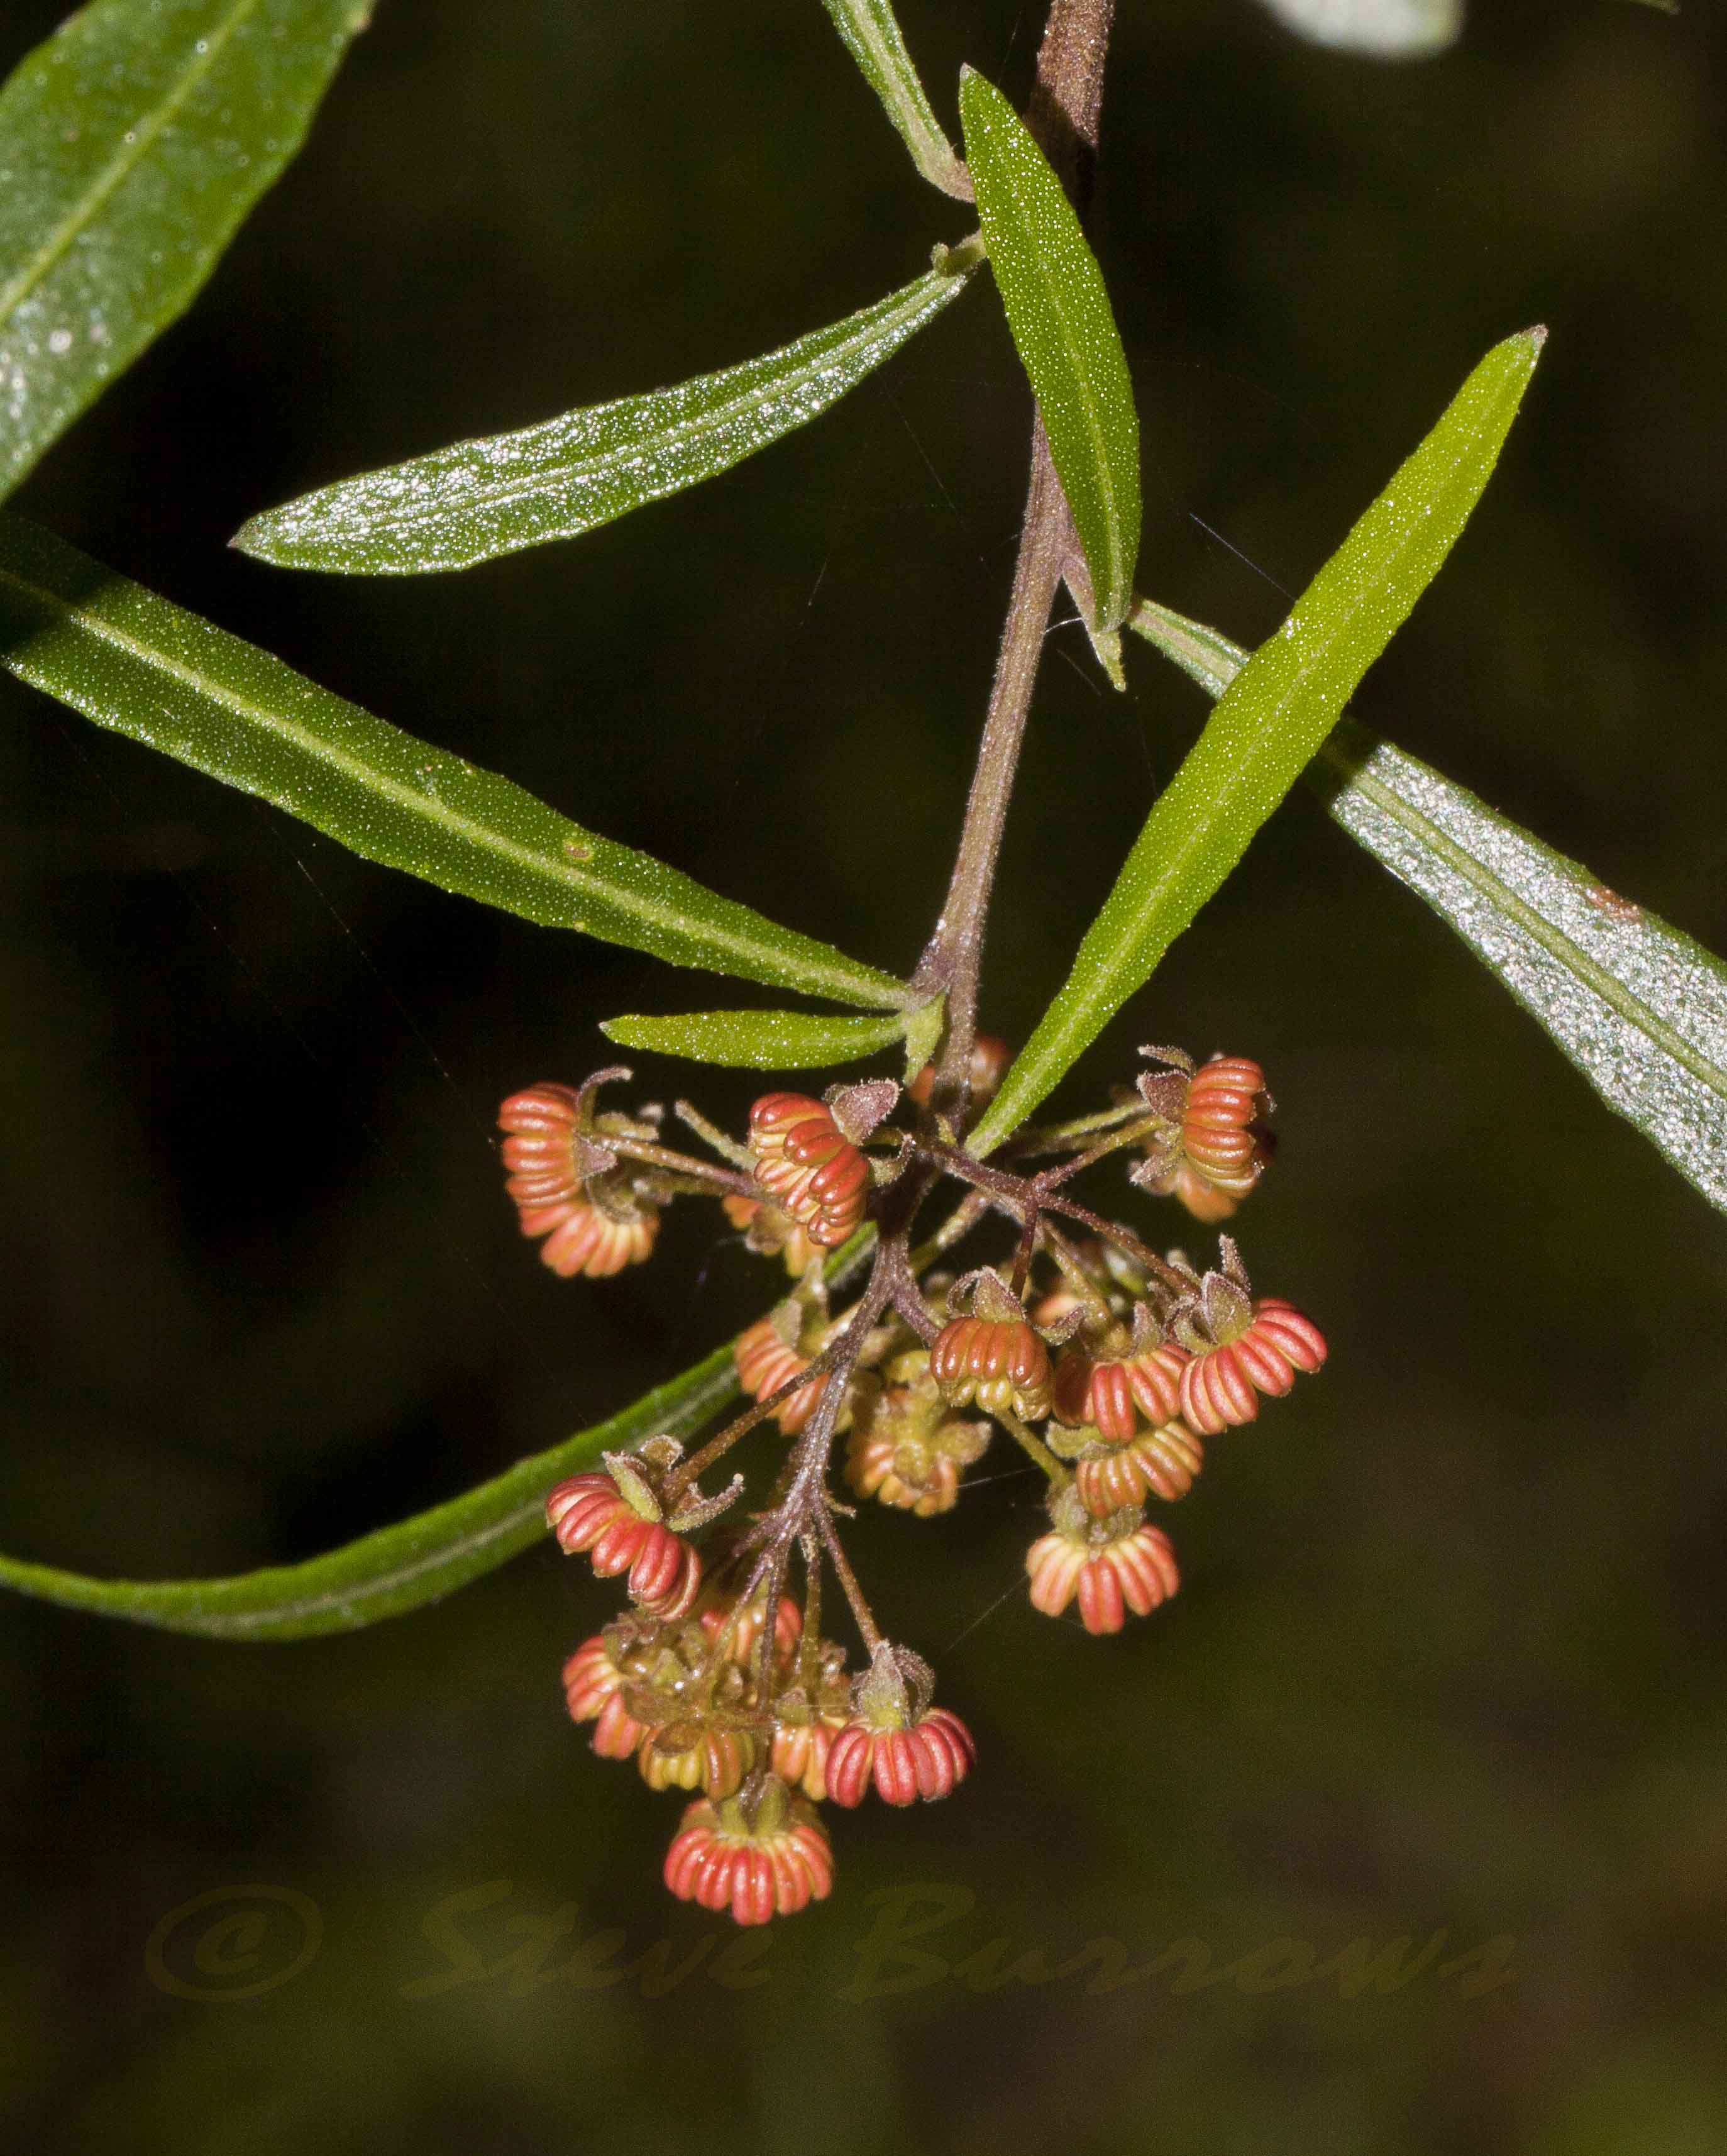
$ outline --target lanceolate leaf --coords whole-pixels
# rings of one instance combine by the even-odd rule
[[[76,1609],[171,1630],[236,1641],[290,1640],[356,1629],[420,1608],[499,1567],[546,1533],[543,1500],[552,1484],[597,1459],[602,1451],[629,1449],[659,1432],[688,1437],[737,1395],[735,1368],[729,1346],[648,1395],[620,1415],[527,1460],[454,1500],[305,1563],[228,1578],[180,1581],[104,1580],[0,1556],[0,1585]]]
[[[1309,586],[1279,633],[1261,647],[1221,697],[1200,738],[1153,808],[1112,891],[1083,942],[1069,976],[967,1142],[979,1154],[1000,1142],[1045,1096],[1122,1004],[1145,983],[1168,947],[1224,880],[1340,716],[1345,701],[1441,566],[1487,482],[1532,373],[1545,332],[1533,330],[1503,341],[1476,367],[1437,426]]]
[[[106,569],[21,518],[0,513],[0,665],[90,718],[287,810],[363,855],[546,925],[577,930],[667,960],[869,1008],[894,1008],[906,993],[891,978],[771,922],[648,856],[586,831],[507,780],[420,742],[308,680],[280,661]]]
[[[821,413],[892,354],[956,296],[978,259],[975,249],[953,249],[938,268],[862,311],[770,354],[679,386],[585,408],[517,432],[475,439],[327,486],[249,521],[232,542],[243,552],[279,565],[364,574],[395,574],[456,569],[553,540],[571,538],[652,501],[713,477]]]
[[[1130,601],[1140,530],[1138,424],[1128,369],[1100,270],[1058,179],[1009,102],[985,79],[968,69],[962,73],[960,103],[966,148],[985,242],[1017,347],[1038,398],[1052,452],[1089,567],[1096,607],[1095,628],[1105,632],[1120,624]]]
[[[23,61],[0,92],[0,497],[14,487],[50,444],[193,299],[241,221],[298,150],[324,90],[370,10],[365,0],[95,0]]]
[[[1455,42],[1463,28],[1463,0],[1264,0],[1270,11],[1294,32],[1320,44],[1388,59],[1419,59],[1436,54]]]
[[[902,1019],[838,1017],[792,1011],[741,1009],[670,1016],[628,1015],[602,1023],[601,1031],[622,1046],[715,1064],[764,1070],[817,1070],[868,1055],[901,1039],[905,1029]]]
[[[881,100],[921,173],[939,188],[962,200],[971,199],[971,189],[966,171],[935,118],[908,52],[896,18],[887,0],[823,0],[849,52]]]
[[[1727,965],[1663,921],[1627,901],[1437,772],[1346,716],[1327,741],[1309,773],[1337,823],[1441,915],[1540,1024],[1611,1107],[1632,1122],[1714,1204],[1727,1211]],[[1248,653],[1203,626],[1142,600],[1130,622],[1217,697],[1248,659]]]

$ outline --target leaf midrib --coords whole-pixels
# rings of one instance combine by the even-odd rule
[[[148,666],[158,669],[243,722],[256,725],[307,755],[462,840],[524,869],[551,885],[605,903],[631,917],[690,941],[701,938],[757,964],[771,961],[786,978],[786,961],[773,947],[748,941],[735,932],[700,923],[698,938],[682,915],[558,863],[514,839],[451,811],[444,803],[383,773],[359,757],[297,727],[292,721],[253,704],[190,666],[127,634],[114,624],[9,569],[0,567],[0,579],[70,621],[85,633]],[[872,1007],[884,1007],[885,992],[880,985],[812,962],[808,976],[845,984],[844,1001],[860,997],[867,988]],[[598,836],[564,819],[587,841]]]
[[[940,295],[944,283],[959,288],[970,273],[959,271],[945,278],[933,271],[887,301],[869,319],[823,352],[819,360],[807,359],[784,374],[708,409],[700,417],[652,434],[648,447],[658,455],[722,429],[803,376],[838,364]],[[522,480],[487,487],[464,495],[459,507],[462,516],[508,509],[525,500],[605,475],[608,465],[643,452],[643,439],[616,444],[584,460],[568,460]],[[448,517],[456,506],[435,503],[365,516],[363,532],[343,544],[363,544],[366,534],[410,531]],[[361,496],[374,480],[444,458],[450,451],[435,451],[323,490],[310,498],[314,501],[346,493]],[[527,429],[476,439],[459,447],[479,449],[508,441]],[[640,408],[674,391],[659,391],[616,401]],[[267,529],[279,518],[284,532],[293,530],[285,511],[267,512],[255,521]],[[307,516],[295,521],[304,535],[325,528],[323,520]],[[586,408],[590,415],[602,408]],[[556,420],[537,424],[556,426]]]
[[[1468,886],[1506,916],[1546,954],[1585,983],[1625,1024],[1642,1034],[1708,1089],[1727,1101],[1727,1074],[1559,927],[1396,790],[1367,768],[1366,758],[1382,750],[1400,759],[1405,753],[1344,714],[1338,726],[1351,728],[1367,748],[1359,754],[1339,745],[1336,729],[1316,753],[1345,780],[1346,789],[1360,794],[1406,833],[1442,860]],[[1211,693],[1219,697],[1253,654],[1212,632],[1213,644],[1206,646],[1175,627],[1165,609],[1158,609],[1160,636],[1182,646],[1217,685]],[[1467,791],[1437,772],[1432,775],[1452,793]],[[1509,829],[1483,803],[1480,814]],[[1531,837],[1527,842],[1550,853]],[[1326,804],[1335,816],[1335,800]],[[1562,864],[1553,873],[1564,876]]]
[[[1101,408],[1093,392],[1083,350],[1072,336],[1061,288],[1045,271],[1043,250],[1034,244],[1029,249],[1029,263],[1050,300],[1049,312],[1057,324],[1063,352],[1080,393],[1079,398],[1091,441],[1110,542],[1111,574],[1108,581],[1109,603],[1099,606],[1100,620],[1115,610],[1124,573],[1121,562],[1122,550],[1115,537],[1120,521],[1120,506],[1109,460]],[[1003,167],[1016,207],[1028,234],[1035,223],[1027,198],[1022,192],[1009,160],[1003,159]]]
[[[1643,1034],[1709,1091],[1727,1101],[1727,1072],[1705,1056],[1566,933],[1459,845],[1417,808],[1328,741],[1319,753],[1382,812],[1427,847],[1527,934],[1540,948],[1584,982],[1624,1023]]]
[[[203,53],[194,48],[175,90],[132,133],[132,141],[124,139],[90,187],[0,293],[0,323],[9,321],[134,171],[165,128],[176,118],[197,86],[213,69],[238,25],[254,11],[259,0],[236,0],[218,27],[205,33]]]

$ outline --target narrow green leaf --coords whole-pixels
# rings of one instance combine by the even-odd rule
[[[757,359],[679,386],[576,411],[517,432],[469,441],[322,488],[250,520],[231,542],[243,552],[280,566],[364,574],[402,574],[456,569],[548,542],[576,536],[652,501],[715,476],[825,411],[949,304],[976,265],[976,249],[948,249],[940,267],[858,313]]]
[[[1083,942],[1070,974],[967,1143],[978,1154],[997,1145],[1042,1101],[1124,1002],[1143,985],[1170,945],[1222,882],[1336,721],[1346,701],[1443,562],[1486,484],[1535,368],[1545,332],[1536,329],[1504,341],[1478,364],[1434,429],[1309,586],[1279,633],[1263,644],[1223,693],[1199,739],[1154,806],[1115,886]]]
[[[418,740],[314,684],[278,660],[105,568],[25,520],[0,512],[0,665],[92,719],[296,815],[362,855],[545,925],[576,930],[669,960],[869,1008],[896,1007],[906,992],[890,978],[717,896],[669,866],[579,827],[511,783]]]
[[[1100,270],[1058,179],[1012,105],[983,76],[963,69],[960,100],[966,150],[986,245],[1014,340],[1038,401],[1053,457],[1070,506],[1095,594],[1095,628],[1106,633],[1120,625],[1130,602],[1140,527],[1138,423],[1128,369]]]
[[[0,91],[0,497],[18,484],[53,441],[190,304],[248,212],[295,155],[351,38],[367,21],[366,0],[95,0],[23,59]]]
[[[1272,13],[1298,34],[1321,45],[1388,59],[1419,59],[1433,55],[1453,44],[1461,33],[1463,18],[1463,0],[1263,0]]]
[[[838,1017],[791,1011],[738,1009],[671,1016],[628,1015],[602,1023],[600,1030],[619,1045],[713,1064],[762,1070],[817,1070],[862,1058],[899,1040],[905,1029],[902,1019]]]
[[[923,176],[943,191],[963,201],[972,199],[969,177],[935,117],[908,52],[899,26],[888,0],[823,0],[846,47],[883,104]]]
[[[1727,1211],[1727,965],[1666,922],[1627,901],[1437,772],[1345,716],[1307,772],[1340,825],[1446,920],[1582,1072],[1609,1107],[1631,1121],[1712,1204]],[[1212,629],[1142,600],[1130,622],[1217,697],[1250,655]]]
[[[551,1486],[610,1450],[628,1450],[660,1431],[687,1438],[737,1395],[735,1367],[729,1345],[606,1422],[525,1460],[456,1499],[303,1563],[213,1579],[143,1582],[102,1579],[0,1556],[0,1585],[69,1607],[169,1630],[236,1641],[291,1640],[360,1628],[435,1601],[504,1563],[545,1534],[544,1498]]]

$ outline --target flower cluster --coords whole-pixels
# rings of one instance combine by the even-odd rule
[[[770,1627],[765,1594],[747,1578],[748,1538],[735,1538],[705,1575],[695,1549],[673,1529],[677,1453],[662,1440],[653,1475],[642,1475],[638,1460],[613,1455],[604,1472],[578,1475],[550,1493],[546,1515],[564,1548],[586,1553],[602,1576],[628,1573],[631,1606],[619,1620],[577,1648],[563,1666],[564,1696],[572,1721],[593,1724],[592,1748],[601,1757],[633,1760],[648,1787],[694,1794],[665,1861],[664,1881],[674,1893],[750,1924],[797,1910],[828,1892],[833,1870],[828,1837],[814,1807],[824,1800],[855,1809],[871,1790],[897,1807],[949,1795],[975,1763],[976,1745],[958,1717],[931,1705],[934,1676],[915,1655],[878,1640],[867,1672],[850,1674],[843,1646],[823,1637],[795,1600],[781,1595]],[[697,1500],[692,1508],[712,1517],[717,1501]]]
[[[1202,1221],[1227,1218],[1258,1184],[1272,1156],[1264,1072],[1253,1060],[1148,1049],[1151,1068],[1099,1115],[1016,1134],[987,1165],[961,1152],[949,1110],[992,1091],[1009,1060],[1005,1047],[981,1037],[965,1077],[899,1088],[888,1081],[757,1100],[740,1142],[677,1106],[722,1164],[671,1149],[660,1111],[597,1112],[601,1073],[578,1090],[543,1084],[512,1096],[501,1111],[510,1195],[555,1270],[602,1276],[648,1255],[664,1205],[685,1193],[716,1197],[751,1250],[782,1258],[792,1290],[734,1341],[733,1358],[746,1409],[691,1456],[669,1435],[570,1477],[549,1493],[546,1517],[561,1547],[626,1587],[628,1607],[564,1665],[566,1703],[601,1757],[633,1760],[647,1784],[690,1798],[664,1870],[674,1894],[753,1924],[826,1897],[834,1863],[818,1806],[906,1805],[951,1795],[976,1762],[966,1724],[934,1701],[935,1674],[911,1650],[883,1638],[843,1548],[829,1477],[843,1438],[843,1475],[854,1496],[925,1520],[951,1513],[997,1427],[1047,1476],[1048,1526],[1025,1553],[1031,1606],[1102,1635],[1159,1608],[1180,1584],[1175,1548],[1147,1507],[1185,1497],[1202,1471],[1206,1440],[1248,1422],[1326,1358],[1319,1329],[1281,1297],[1257,1297],[1231,1238],[1207,1271],[1074,1201],[1068,1178],[1119,1152],[1138,1188],[1174,1198]],[[700,1476],[751,1431],[771,1423],[787,1449],[762,1509],[710,1529],[744,1486],[704,1495]],[[931,1262],[993,1216],[1014,1226],[1013,1257],[945,1279]],[[867,1656],[858,1671],[821,1627],[823,1580],[838,1579]],[[944,1177],[968,1186],[961,1204],[919,1249],[910,1224]],[[847,1307],[835,1301],[866,1265],[869,1283]],[[886,1122],[902,1099],[915,1121]]]

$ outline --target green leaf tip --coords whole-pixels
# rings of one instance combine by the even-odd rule
[[[1095,613],[1089,626],[1104,635],[1120,626],[1130,603],[1141,526],[1138,419],[1129,371],[1099,267],[1059,180],[1026,126],[1001,92],[969,66],[961,69],[960,105],[983,237],[1015,344],[1031,382],[1090,575]]]
[[[1502,341],[1474,368],[1435,426],[1305,589],[1282,626],[1224,688],[1199,739],[1156,803],[1113,888],[1083,941],[1069,974],[967,1142],[980,1155],[999,1143],[1045,1097],[1123,1004],[1142,987],[1175,939],[1219,887],[1335,723],[1347,700],[1439,569],[1484,490],[1533,372],[1540,346],[1533,331]],[[1191,639],[1190,670],[1216,670],[1217,656]]]

